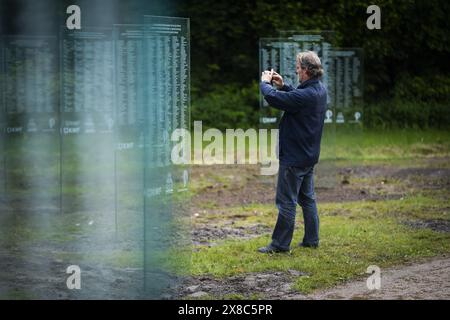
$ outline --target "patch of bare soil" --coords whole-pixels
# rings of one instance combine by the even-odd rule
[[[411,188],[423,191],[441,190],[443,189],[450,190],[450,168],[432,168],[428,167],[404,168],[396,166],[378,165],[370,165],[368,166],[351,166],[337,168],[335,186],[332,188],[316,187],[316,195],[319,202],[336,202],[366,200],[371,201],[399,199],[405,195]],[[270,177],[260,175],[258,165],[239,165],[235,166],[193,166],[192,171],[192,180],[201,179],[206,179],[211,176],[217,177],[211,180],[192,197],[193,213],[207,205],[210,209],[252,204],[274,204],[276,187],[276,176]],[[430,165],[433,165],[433,160],[429,159]]]
[[[191,181],[206,180],[207,182],[205,186],[201,188],[197,194],[192,197],[191,201],[193,208],[200,207],[204,204],[207,203],[217,207],[223,207],[252,204],[270,203],[274,203],[275,177],[262,177],[259,172],[259,166],[253,165],[233,165],[225,166],[221,165],[219,166],[193,166],[191,173]],[[215,177],[208,180],[211,175]]]
[[[185,282],[182,290],[177,298],[186,299],[199,299],[208,297],[223,298],[229,298],[234,295],[238,295],[245,298],[270,299],[303,299],[305,296],[297,292],[291,288],[295,278],[301,276],[309,276],[306,274],[293,269],[286,272],[277,272],[255,273],[229,277],[221,279],[205,276],[191,278]]]
[[[192,231],[192,237],[194,245],[203,245],[214,246],[218,240],[237,239],[235,238],[244,239],[249,239],[271,232],[272,229],[262,224],[254,224],[246,226],[242,226],[234,227],[232,223],[229,223],[228,226],[224,226],[208,225],[204,224],[195,226]]]
[[[413,228],[422,229],[430,229],[434,231],[441,232],[450,232],[450,221],[446,220],[416,220],[412,221],[406,221],[403,223]]]

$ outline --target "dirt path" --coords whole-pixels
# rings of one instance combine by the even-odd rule
[[[433,259],[427,262],[394,268],[383,271],[381,269],[381,288],[378,290],[368,290],[366,283],[367,278],[347,283],[336,287],[330,290],[320,292],[307,296],[308,299],[371,299],[408,300],[441,299],[450,300],[450,256]]]
[[[400,266],[381,271],[381,288],[377,290],[368,290],[366,283],[368,275],[335,287],[307,295],[301,294],[291,288],[296,277],[307,275],[295,270],[290,270],[286,272],[273,272],[246,274],[222,279],[217,279],[209,276],[193,277],[186,281],[177,299],[202,299],[207,296],[219,298],[225,298],[230,295],[240,295],[246,298],[250,298],[274,300],[332,300],[370,299],[385,300],[424,300],[431,299],[450,300],[450,256],[443,256],[424,262]]]

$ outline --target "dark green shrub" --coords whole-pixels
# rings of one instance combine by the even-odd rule
[[[258,125],[259,109],[259,91],[257,83],[255,82],[246,87],[240,87],[235,84],[225,85],[215,89],[209,93],[197,98],[193,98],[192,105],[191,122],[196,121],[203,121],[203,128],[217,128],[222,130],[228,128],[244,128],[255,127]]]

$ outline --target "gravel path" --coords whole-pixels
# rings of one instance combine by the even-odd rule
[[[396,299],[407,300],[429,299],[450,300],[450,257],[440,257],[427,262],[394,268],[386,270],[381,270],[381,288],[378,290],[368,290],[366,283],[367,278],[347,283],[331,289],[316,293],[307,297],[310,299],[387,299],[392,300]]]

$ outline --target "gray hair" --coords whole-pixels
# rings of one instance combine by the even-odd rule
[[[301,66],[302,69],[306,69],[308,74],[311,78],[320,77],[322,76],[324,72],[320,59],[316,53],[312,51],[306,51],[304,52],[300,52],[297,56],[297,61]]]

